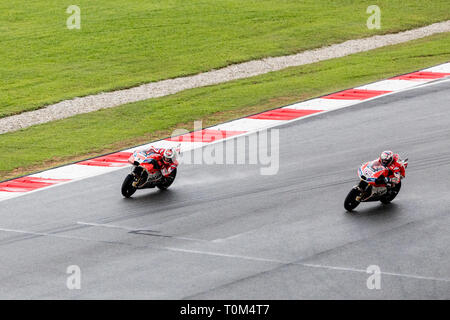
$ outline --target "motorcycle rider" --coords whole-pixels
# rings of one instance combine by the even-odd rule
[[[389,175],[390,176],[386,177],[387,186],[390,187],[399,183],[402,178],[405,178],[406,171],[404,165],[399,161],[400,159],[399,154],[394,154],[391,150],[387,150],[383,151],[378,159],[374,160],[374,166],[379,165],[389,170]]]
[[[148,154],[153,154],[153,158],[156,160],[161,172],[164,177],[168,177],[179,164],[176,158],[178,151],[176,148],[156,148],[152,146],[145,152]]]

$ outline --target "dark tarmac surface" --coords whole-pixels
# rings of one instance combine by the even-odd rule
[[[260,165],[181,165],[175,183],[165,192],[153,189],[137,191],[132,199],[122,199],[120,186],[129,169],[123,170],[0,202],[0,298],[5,299],[89,299],[93,298],[194,299],[450,299],[450,135],[450,82],[433,86],[400,93],[296,122],[280,127],[280,166],[277,175],[260,175]],[[399,195],[390,206],[378,202],[362,203],[354,213],[346,213],[342,202],[352,186],[357,183],[356,169],[364,162],[375,159],[383,149],[390,149],[411,160]],[[381,289],[368,290],[366,283],[369,275],[365,270],[371,265],[378,265],[381,271]],[[69,290],[66,284],[70,264],[81,268],[81,290]]]

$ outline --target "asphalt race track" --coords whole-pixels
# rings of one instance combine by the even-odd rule
[[[277,175],[260,176],[258,165],[181,165],[174,185],[165,192],[151,189],[139,191],[130,199],[122,199],[120,186],[129,168],[0,202],[0,299],[35,298],[89,299],[96,298],[199,299],[450,299],[450,148],[450,82],[441,84],[396,94],[296,122],[280,127],[280,169]],[[356,171],[361,163],[376,158],[383,149],[391,149],[410,159],[407,175],[399,195],[392,204],[362,203],[353,214],[345,212],[342,201],[357,180]],[[368,290],[366,282],[369,276],[365,269],[376,264],[381,270],[381,289]],[[81,268],[81,290],[69,290],[66,284],[70,264]]]

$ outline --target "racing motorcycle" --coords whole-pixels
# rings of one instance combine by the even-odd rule
[[[389,169],[382,166],[375,166],[374,161],[370,161],[363,164],[358,170],[358,176],[360,180],[359,184],[353,187],[345,199],[344,206],[347,211],[351,211],[357,207],[361,202],[380,201],[385,204],[387,204],[394,200],[401,188],[401,180],[399,183],[392,186],[389,182],[387,177],[393,175],[393,172]],[[407,169],[408,164],[408,159],[398,161]]]
[[[173,183],[176,176],[177,171],[176,167],[169,175],[170,176],[164,177],[161,172],[161,168],[157,160],[160,155],[153,153],[148,153],[143,150],[140,151],[136,150],[127,161],[133,165],[131,173],[127,175],[122,185],[121,191],[123,196],[127,198],[131,197],[135,193],[137,189],[154,188],[156,187],[162,190],[166,189]]]

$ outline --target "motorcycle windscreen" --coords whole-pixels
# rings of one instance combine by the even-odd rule
[[[358,173],[359,177],[369,182],[375,182],[375,181],[382,173],[385,169],[384,167],[380,165],[378,161],[372,161],[365,164],[359,168]]]

